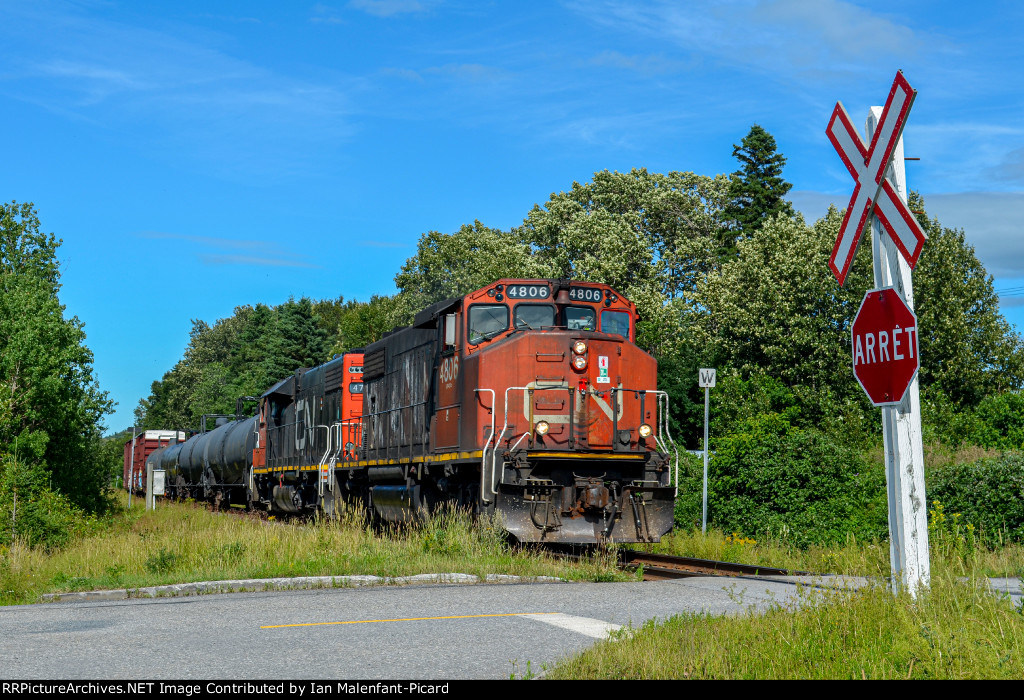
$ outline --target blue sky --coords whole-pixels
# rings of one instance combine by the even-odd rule
[[[1020,225],[1024,215],[1024,5],[1016,3],[798,1],[642,2],[611,0],[500,3],[483,0],[343,0],[319,3],[4,0],[0,7],[0,198],[36,203],[44,229],[62,238],[63,304],[84,323],[100,384],[119,404],[107,427],[129,427],[137,400],[180,358],[194,317],[213,323],[243,304],[277,304],[294,297],[361,299],[394,292],[393,277],[426,230],[450,232],[474,220],[503,229],[519,224],[532,206],[601,170],[691,171],[709,175],[737,170],[731,151],[755,122],[772,132],[788,162],[784,177],[795,185],[790,199],[813,221],[833,202],[845,207],[854,184],[824,134],[834,103],[840,99],[858,124],[884,98],[898,68],[919,92],[905,132],[909,186],[924,194],[929,212],[948,226],[963,228],[996,282],[1007,318],[1024,331],[1024,256]]]

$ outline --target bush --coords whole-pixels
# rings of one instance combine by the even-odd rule
[[[925,439],[930,441],[939,440],[954,446],[970,445],[1007,450],[1024,450],[1024,394],[1017,392],[1009,392],[987,396],[974,408],[963,409],[957,406],[938,389],[931,387],[922,392],[922,402]]]
[[[928,472],[926,490],[929,501],[941,503],[947,515],[960,514],[965,522],[977,528],[981,541],[989,545],[1000,544],[1006,541],[1024,542],[1024,453],[1007,453],[1000,457],[983,459],[972,462],[957,464],[951,463]]]
[[[48,474],[43,467],[26,463],[9,456],[0,456],[0,545],[7,546],[18,540],[32,546],[51,550],[62,546],[74,535],[82,530],[87,523],[87,518],[66,496],[49,488],[47,483]]]
[[[989,396],[982,400],[975,410],[974,430],[968,438],[971,443],[986,447],[1017,450],[1024,449],[1024,395],[1015,392]]]
[[[829,433],[844,444],[862,448],[874,442],[880,430],[880,423],[863,394],[842,397],[827,387],[788,386],[781,379],[759,372],[752,372],[747,379],[734,375],[720,374],[717,385],[711,392],[710,418],[712,439],[740,430],[742,424],[765,414],[777,414],[792,426]]]
[[[859,452],[814,428],[795,428],[783,415],[769,413],[741,422],[733,433],[719,439],[709,469],[709,522],[726,531],[756,537],[768,535],[785,539],[798,546],[844,542],[851,534],[859,539],[885,538],[887,531],[885,482],[881,465],[868,464]]]

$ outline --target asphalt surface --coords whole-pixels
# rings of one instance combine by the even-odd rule
[[[684,612],[739,613],[798,601],[797,584],[859,586],[864,579],[823,577],[729,578],[707,577],[664,582],[595,583],[429,583],[104,600],[79,600],[0,608],[0,678],[7,680],[37,679],[300,680],[418,680],[503,679],[541,672],[564,656],[575,654],[620,628]],[[1019,579],[995,579],[992,587],[1021,600]]]

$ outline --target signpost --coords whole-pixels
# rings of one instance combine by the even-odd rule
[[[906,204],[906,189],[901,134],[916,94],[902,73],[898,71],[884,108],[872,107],[866,124],[870,145],[866,148],[841,103],[837,103],[826,132],[856,183],[829,265],[840,284],[844,284],[866,222],[872,218],[872,241],[875,290],[867,293],[852,329],[854,373],[874,405],[882,407],[889,515],[890,549],[893,583],[905,586],[912,595],[929,583],[930,575],[918,380],[919,356],[911,274],[926,237]]]
[[[707,515],[708,473],[709,454],[708,449],[709,397],[709,389],[714,387],[716,382],[716,369],[710,368],[699,368],[698,385],[705,390],[705,398],[703,454],[703,496],[702,519],[702,533],[706,533]]]

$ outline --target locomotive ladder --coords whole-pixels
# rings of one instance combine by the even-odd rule
[[[338,459],[338,452],[341,444],[340,439],[341,425],[340,421],[329,426],[325,425],[317,425],[316,428],[324,428],[327,432],[327,447],[318,464],[318,494],[322,503],[325,495],[325,485],[327,491],[334,493],[334,469]],[[334,437],[335,430],[339,435],[339,439],[335,442]]]

